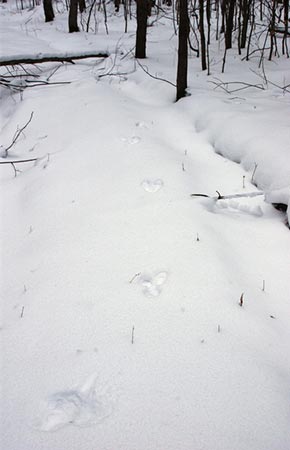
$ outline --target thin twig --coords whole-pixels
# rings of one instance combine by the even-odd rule
[[[175,84],[170,81],[153,75],[146,69],[145,68],[138,60],[137,58],[136,61],[137,63],[143,71],[152,78],[157,80],[165,82],[176,88],[176,84]]]
[[[8,156],[8,152],[16,142],[20,136],[21,134],[24,130],[29,124],[31,121],[33,117],[34,112],[32,111],[29,119],[23,127],[19,130],[15,134],[11,144],[4,150],[4,157],[6,157]]]

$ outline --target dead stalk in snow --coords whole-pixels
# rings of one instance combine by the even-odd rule
[[[244,293],[242,293],[239,301],[239,306],[242,307],[243,307],[244,301]]]
[[[18,139],[23,132],[32,120],[34,113],[33,111],[32,111],[29,119],[23,127],[16,131],[12,140],[12,142],[4,151],[4,155],[1,157],[5,158],[8,156],[8,152],[16,143]]]
[[[133,284],[132,283],[137,277],[141,275],[141,272],[137,273],[136,273],[129,282],[129,284]]]

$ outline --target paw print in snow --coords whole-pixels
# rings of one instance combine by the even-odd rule
[[[162,287],[166,281],[168,277],[168,273],[166,271],[162,271],[153,276],[147,275],[141,275],[139,279],[139,282],[143,288],[143,294],[147,296],[148,297],[156,297],[160,295],[162,291]]]
[[[144,179],[141,184],[141,185],[145,191],[152,193],[158,192],[163,186],[164,185],[163,180],[159,179]]]

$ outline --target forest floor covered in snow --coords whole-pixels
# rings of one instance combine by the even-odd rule
[[[54,84],[29,87],[17,93],[1,86],[1,161],[36,158],[35,162],[0,167],[1,203],[1,312],[2,449],[11,450],[288,450],[290,446],[290,233],[285,212],[276,211],[270,202],[288,204],[290,195],[290,93],[281,87],[290,83],[289,60],[283,57],[264,62],[264,73],[258,67],[258,57],[243,62],[234,50],[228,53],[225,74],[221,74],[223,50],[213,43],[210,76],[200,70],[200,61],[192,54],[189,61],[189,96],[175,103],[175,87],[147,74],[176,83],[177,41],[171,24],[164,18],[148,28],[147,59],[137,64],[131,52],[135,41],[135,20],[130,21],[128,34],[123,33],[122,12],[108,19],[109,35],[100,19],[98,33],[67,33],[66,13],[57,14],[54,23],[45,24],[41,7],[20,13],[9,4],[0,6],[1,58],[76,51],[109,51],[110,58],[82,60],[72,64],[47,63],[25,69]],[[12,143],[16,130],[26,125],[33,111],[32,120],[4,159],[3,152]],[[260,193],[264,195],[216,200],[216,190],[223,195]],[[240,83],[260,85],[235,92],[224,92],[246,86]],[[190,194],[206,194],[211,197],[194,197]]]

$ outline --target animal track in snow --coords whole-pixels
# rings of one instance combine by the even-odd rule
[[[122,141],[126,143],[131,144],[131,145],[139,143],[141,140],[142,139],[138,136],[133,136],[129,138],[124,137],[120,139],[122,140]]]
[[[162,291],[162,287],[166,281],[168,277],[168,273],[166,271],[162,271],[152,276],[145,274],[140,276],[139,281],[139,282],[143,288],[143,294],[147,296],[148,297],[156,297],[160,295]]]
[[[97,386],[97,377],[94,375],[89,378],[84,385],[75,389],[67,390],[58,392],[50,396],[45,406],[42,416],[36,425],[36,428],[42,431],[54,431],[70,424],[80,427],[84,427],[100,423],[112,413],[112,407],[108,398],[104,393],[100,392],[99,386]]]
[[[139,121],[135,123],[135,126],[139,128],[143,128],[148,129],[148,124],[146,122],[142,121]]]
[[[144,179],[141,184],[141,185],[145,191],[152,193],[158,192],[163,186],[164,185],[163,180],[159,179]]]

